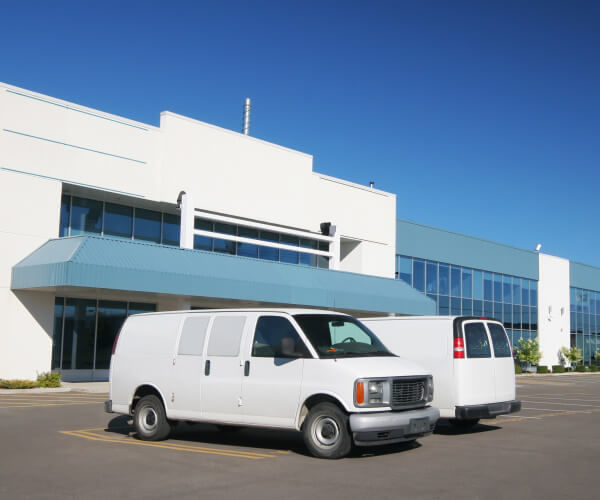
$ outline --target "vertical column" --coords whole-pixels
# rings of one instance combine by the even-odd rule
[[[185,191],[181,191],[178,198],[178,203],[180,210],[180,248],[194,249],[194,213],[195,209],[192,197],[190,194]]]
[[[335,239],[330,244],[330,252],[333,254],[331,255],[329,269],[340,270],[340,263],[341,259],[340,255],[341,249],[341,245],[340,234],[335,225],[330,225],[329,236],[331,236]]]

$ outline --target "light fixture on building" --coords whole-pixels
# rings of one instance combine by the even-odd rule
[[[535,251],[538,252],[541,250],[542,244],[540,243],[538,243],[535,248]]]
[[[374,181],[370,181],[369,184],[369,186],[372,190],[374,187],[375,183]]]
[[[180,191],[179,196],[178,194],[177,200],[176,209],[181,209],[181,205],[183,197],[186,193],[185,191]]]

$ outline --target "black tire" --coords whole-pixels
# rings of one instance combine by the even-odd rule
[[[311,409],[303,424],[302,429],[304,441],[310,453],[317,458],[336,459],[346,456],[350,451],[352,447],[352,438],[350,434],[348,423],[348,417],[339,407],[332,403],[325,402],[318,404]]]
[[[480,419],[476,418],[472,418],[470,419],[449,419],[449,423],[453,426],[457,428],[465,429],[469,429],[473,427],[478,423]]]
[[[139,439],[150,441],[158,441],[166,439],[169,435],[171,430],[171,426],[167,420],[165,410],[161,400],[156,395],[148,395],[140,399],[135,408],[134,417],[134,425]]]

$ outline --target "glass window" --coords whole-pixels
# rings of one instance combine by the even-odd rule
[[[513,327],[512,305],[508,303],[503,303],[503,320],[505,328],[510,329],[514,328]]]
[[[212,251],[213,247],[213,238],[208,237],[199,235],[194,235],[194,249],[208,251]]]
[[[204,347],[206,334],[210,317],[208,316],[192,316],[185,319],[179,342],[178,350],[178,354],[181,355],[202,356]]]
[[[102,209],[103,203],[99,201],[72,197],[71,218],[71,235],[77,235],[89,233],[100,233],[102,230]]]
[[[285,357],[282,352],[282,342],[286,339],[293,347],[293,351],[299,354],[296,357],[309,357],[309,352],[293,326],[288,319],[276,316],[261,316],[257,322],[252,349],[252,356],[273,358],[278,357]]]
[[[506,276],[503,276],[503,302],[508,303],[512,303],[512,278],[509,276],[504,275]]]
[[[501,302],[503,301],[502,292],[502,275],[500,274],[494,274],[493,277],[493,293],[494,299],[493,297],[494,302]]]
[[[479,322],[472,323],[468,323],[464,325],[464,330],[467,358],[491,358],[491,352],[488,337],[483,323]]]
[[[450,295],[450,285],[449,266],[445,264],[439,264],[439,295]]]
[[[96,300],[82,299],[66,299],[63,350],[63,358],[62,369],[93,369],[94,340],[96,317]]]
[[[95,369],[108,369],[110,365],[110,361],[114,340],[122,325],[127,316],[127,302],[105,301],[100,300],[98,304],[98,315],[96,349],[96,358]]]
[[[536,331],[537,329],[538,317],[537,312],[537,308],[531,307],[530,310],[530,328],[532,331]]]
[[[412,258],[403,256],[400,256],[400,279],[412,286]]]
[[[132,207],[125,206],[111,203],[106,203],[105,205],[104,222],[103,231],[105,235],[115,236],[125,238],[131,238],[132,234],[133,211]]]
[[[522,328],[521,315],[521,306],[517,305],[513,305],[513,328],[516,329],[520,329]]]
[[[451,315],[461,315],[461,299],[457,297],[452,297],[451,300]]]
[[[494,317],[493,312],[493,303],[490,301],[484,301],[483,304],[483,308],[484,308],[483,312],[483,316],[490,318]]]
[[[484,272],[484,299],[489,301],[493,300],[493,298],[492,273],[488,272]]]
[[[536,307],[537,307],[537,281],[530,281],[530,305]]]
[[[438,266],[436,262],[427,261],[426,266],[426,293],[437,293]]]
[[[298,264],[299,260],[299,253],[295,251],[280,249],[280,261],[293,264]],[[280,243],[293,246],[299,246],[299,238],[289,235],[282,234],[280,237]]]
[[[462,299],[462,315],[471,316],[473,315],[473,312],[472,299]]]
[[[140,303],[130,302],[128,305],[128,315],[143,313],[154,312],[156,311],[156,304],[150,303]]]
[[[461,297],[461,271],[460,267],[455,266],[451,266],[451,295],[454,297]]]
[[[134,230],[134,238],[137,240],[149,241],[151,242],[160,243],[161,239],[161,213],[154,211],[137,208],[135,209]]]
[[[212,356],[235,357],[239,355],[240,345],[241,340],[246,318],[245,316],[217,316],[214,321],[211,330],[208,346],[207,356]]]
[[[359,321],[351,317],[333,314],[302,314],[293,316],[321,358],[373,356],[392,356],[375,335]]]
[[[516,277],[513,277],[512,282],[513,280],[512,291],[513,303],[516,304],[520,304],[521,302],[521,279]]]
[[[179,246],[180,244],[180,218],[178,215],[168,214],[165,213],[163,216],[162,237],[162,243],[166,245]]]
[[[521,303],[526,306],[529,305],[529,294],[530,296],[529,287],[529,280],[525,279],[521,279]]]
[[[449,298],[448,296],[439,296],[438,301],[439,315],[450,315]]]
[[[483,311],[483,301],[479,300],[473,300],[473,315],[479,317],[484,316]]]
[[[472,270],[467,268],[462,268],[462,297],[467,298],[472,298]]]
[[[234,241],[221,239],[219,238],[213,238],[213,252],[224,253],[234,255],[236,254],[236,242]]]
[[[522,323],[522,329],[527,330],[531,329],[530,328],[530,307],[528,306],[522,306],[522,320],[521,325]]]
[[[570,307],[571,311],[575,311],[576,309],[576,289],[573,287],[571,287],[570,290]]]
[[[423,292],[425,289],[425,264],[423,260],[417,259],[413,259],[413,287],[419,291]]]
[[[512,357],[512,352],[508,340],[507,336],[504,330],[500,325],[493,323],[488,323],[488,327],[489,329],[494,351],[494,356],[498,358],[503,357]]]
[[[237,255],[246,257],[257,258],[258,256],[258,246],[254,244],[238,242],[237,247]],[[238,229],[238,236],[251,239],[258,240],[258,230],[253,229],[240,226]]]
[[[64,309],[64,297],[56,297],[55,300],[54,315],[53,338],[53,345],[52,356],[51,369],[59,369],[61,366],[62,336],[63,319]]]
[[[259,258],[266,260],[277,261],[279,260],[279,249],[265,246],[259,246]],[[266,241],[275,242],[279,243],[279,234],[274,232],[264,231],[260,231],[260,239]]]
[[[69,236],[70,214],[70,196],[63,194],[61,198],[60,224],[59,231],[59,237],[64,237]]]
[[[482,271],[474,270],[473,273],[473,299],[483,300],[483,275]]]
[[[497,320],[502,322],[503,318],[503,304],[499,302],[494,302],[493,305],[493,313],[492,317]]]
[[[304,253],[300,253],[299,258],[299,263],[305,265],[316,267],[317,265],[317,256],[313,254]],[[318,249],[318,244],[316,240],[306,239],[300,239],[300,247],[314,249]]]

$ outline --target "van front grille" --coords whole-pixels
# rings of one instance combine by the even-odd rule
[[[421,403],[425,404],[425,391],[426,383],[425,379],[413,379],[409,380],[403,379],[394,379],[392,387],[392,406],[412,406]]]

